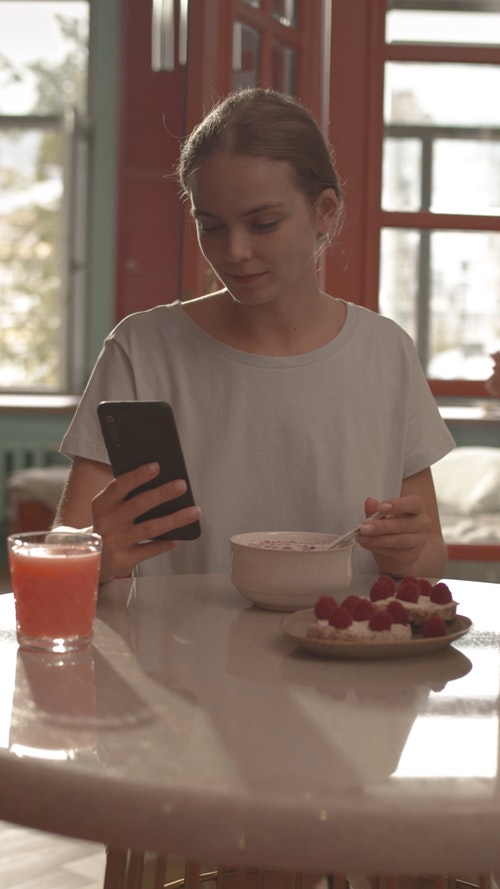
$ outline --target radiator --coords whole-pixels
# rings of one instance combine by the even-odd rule
[[[16,470],[32,467],[44,467],[58,462],[52,443],[31,443],[24,441],[2,441],[0,445],[0,523],[2,527],[7,525],[9,504],[6,483],[8,476]]]

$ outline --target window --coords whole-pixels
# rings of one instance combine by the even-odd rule
[[[500,349],[500,104],[496,98],[500,93],[500,3],[477,0],[437,0],[433,3],[403,0],[387,0],[385,21],[382,170],[381,195],[379,310],[401,324],[414,338],[423,365],[436,393],[457,394],[468,391],[464,381],[483,381],[491,372],[490,352]]]
[[[85,342],[84,300],[85,288],[86,244],[87,88],[89,6],[87,0],[0,0],[0,309],[2,320],[0,331],[0,389],[4,391],[71,392],[80,373]]]
[[[330,138],[335,150],[339,172],[345,182],[346,220],[338,245],[325,255],[327,291],[393,317],[413,336],[434,394],[445,397],[485,397],[483,380],[491,374],[490,350],[496,349],[500,334],[500,107],[500,0],[352,0],[332,0]]]
[[[260,11],[256,12],[245,10],[244,2],[241,5],[233,26],[233,53],[232,57],[233,77],[233,88],[252,86],[262,83],[292,95],[297,95],[297,62],[299,49],[302,43],[302,37],[297,28],[299,20],[298,0],[275,0],[271,5],[259,2],[255,0],[248,5]]]

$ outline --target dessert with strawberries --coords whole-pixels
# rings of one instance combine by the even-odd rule
[[[414,627],[421,627],[427,618],[435,615],[439,617],[446,623],[452,621],[456,614],[457,605],[447,584],[441,581],[435,584],[426,579],[409,576],[404,577],[398,584],[391,578],[382,576],[375,581],[370,590],[369,596],[376,608],[387,608],[390,601],[398,601],[407,611],[410,624]]]
[[[332,597],[322,596],[317,600],[314,610],[315,620],[310,623],[307,632],[308,637],[328,642],[381,643],[405,641],[411,638],[412,634],[406,610],[396,603],[393,613],[388,609],[377,609],[369,598],[350,595],[339,605]]]
[[[339,604],[330,596],[321,596],[316,602],[314,609],[315,620],[308,625],[307,637],[323,641],[364,643],[409,641],[416,632],[419,637],[429,638],[448,635],[448,625],[456,615],[457,603],[453,600],[451,592],[444,582],[433,584],[426,579],[407,576],[398,583],[391,577],[383,575],[372,584],[368,597],[350,594]]]

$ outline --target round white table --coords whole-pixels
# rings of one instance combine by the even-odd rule
[[[146,850],[205,861],[322,872],[427,873],[487,872],[500,868],[499,705],[500,683],[500,585],[448,580],[462,614],[473,619],[472,631],[441,651],[409,659],[352,661],[317,658],[302,651],[281,631],[282,614],[256,609],[238,595],[226,574],[118,580],[102,588],[93,647],[62,667],[53,656],[21,651],[16,644],[13,596],[0,595],[0,819],[107,844],[114,848]],[[351,589],[367,593],[373,577],[356,577]]]

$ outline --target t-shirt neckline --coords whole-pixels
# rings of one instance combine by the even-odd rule
[[[344,323],[341,329],[332,340],[317,349],[305,353],[288,356],[269,356],[246,352],[225,344],[199,326],[185,311],[181,301],[178,300],[170,306],[175,309],[185,330],[199,342],[212,351],[227,359],[238,363],[262,367],[279,367],[283,368],[296,367],[317,363],[331,357],[340,351],[352,337],[358,321],[358,317],[355,305],[343,300],[346,310],[346,315]]]

